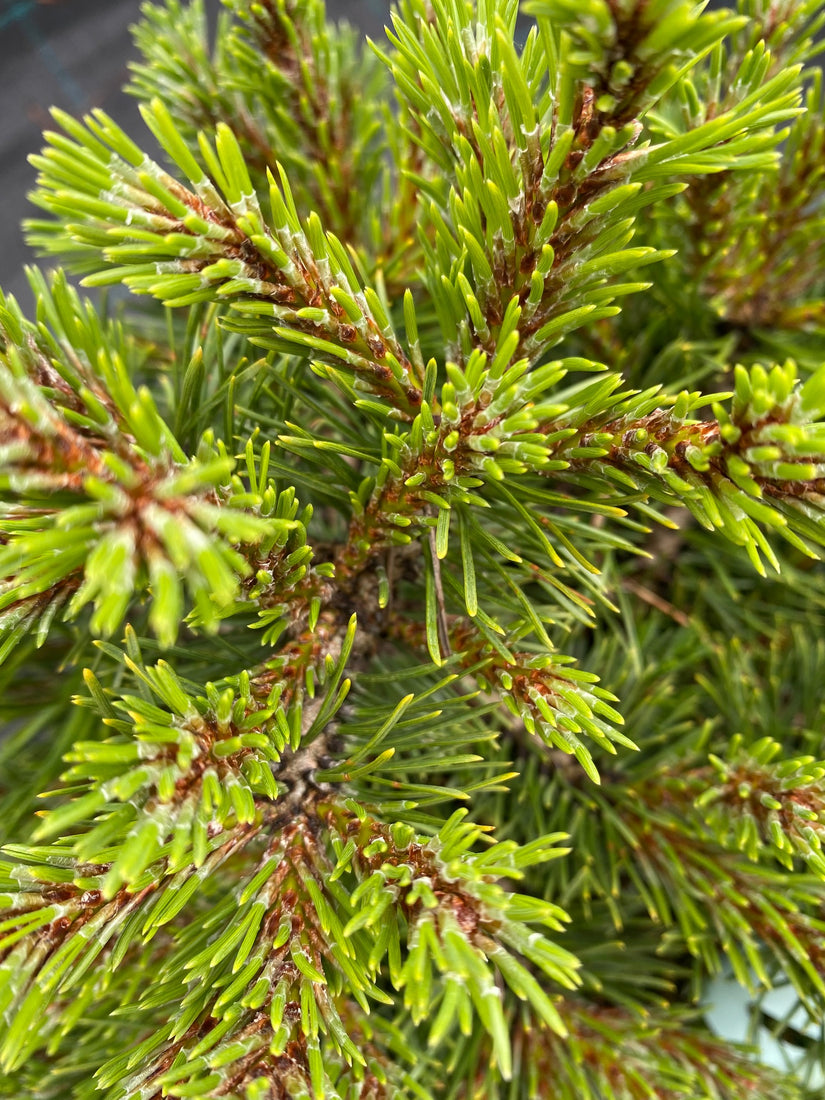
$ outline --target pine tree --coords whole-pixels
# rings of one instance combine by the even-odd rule
[[[728,968],[759,1004],[760,990],[787,983],[816,1031],[825,1009],[825,576],[825,118],[816,54],[825,16],[823,0],[740,0],[739,12],[705,13],[690,0],[527,0],[524,38],[516,0],[400,0],[383,45],[326,22],[322,0],[228,0],[211,42],[202,0],[145,3],[131,87],[159,153],[97,110],[80,122],[58,111],[41,156],[29,240],[62,268],[29,272],[35,313],[0,296],[0,710],[8,732],[0,745],[0,1096],[124,1100],[195,1096],[249,1100],[676,1100],[814,1097],[825,1041],[774,1020],[806,1045],[797,1072],[776,1072],[708,1029],[700,1002],[710,977]],[[140,295],[84,299],[71,278]]]

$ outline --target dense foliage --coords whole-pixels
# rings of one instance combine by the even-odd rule
[[[211,40],[201,0],[144,4],[132,84],[151,136],[129,136],[99,111],[80,121],[58,112],[40,157],[29,240],[63,267],[30,275],[35,311],[0,296],[0,770],[0,1096],[124,1100],[188,1097],[311,1100],[678,1100],[813,1097],[825,1058],[825,742],[825,572],[825,123],[816,42],[825,22],[823,0],[740,0],[739,12],[705,13],[690,0],[527,0],[517,26],[518,0],[399,0],[385,43],[363,45],[351,29],[327,25],[321,0],[229,0]],[[777,1072],[706,1026],[701,1001],[711,976],[728,971],[758,999],[773,984],[793,986],[797,1014],[772,1024],[798,1053],[795,1071]],[[83,299],[72,281],[142,295]]]

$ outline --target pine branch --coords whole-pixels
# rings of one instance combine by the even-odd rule
[[[245,315],[234,326],[265,346],[319,358],[355,372],[367,392],[380,395],[406,415],[421,403],[420,384],[414,367],[395,336],[383,302],[371,287],[362,288],[342,243],[324,230],[316,213],[302,225],[286,178],[281,171],[281,187],[269,176],[271,223],[265,218],[233,131],[221,125],[213,146],[202,140],[199,148],[209,175],[188,149],[166,108],[158,99],[142,113],[153,134],[194,188],[190,191],[156,165],[106,116],[98,111],[82,125],[59,112],[55,116],[69,136],[49,134],[50,147],[34,162],[41,171],[39,204],[58,216],[58,221],[29,222],[30,238],[41,249],[66,256],[76,269],[96,272],[84,280],[88,286],[122,282],[136,292],[150,294],[169,305],[184,306],[221,297]]]
[[[408,104],[422,150],[443,170],[445,183],[427,188],[432,197],[428,218],[433,239],[423,238],[429,291],[436,306],[449,358],[462,364],[476,347],[491,355],[512,330],[507,318],[520,306],[519,339],[512,350],[534,362],[572,330],[619,312],[611,303],[617,296],[644,289],[645,283],[616,283],[614,277],[665,256],[647,248],[628,249],[637,211],[682,189],[667,177],[774,163],[775,123],[795,116],[794,70],[783,71],[766,84],[763,72],[744,67],[738,84],[743,96],[734,107],[688,132],[673,132],[659,145],[634,147],[643,129],[638,117],[737,23],[719,13],[696,22],[687,4],[613,8],[595,2],[590,19],[610,26],[618,41],[608,53],[617,60],[615,89],[598,74],[600,59],[589,54],[594,38],[576,54],[560,46],[559,31],[572,12],[557,3],[532,5],[539,18],[540,38],[533,31],[520,58],[511,45],[516,4],[504,4],[497,23],[491,12],[484,32],[477,28],[469,6],[433,5],[431,20],[424,0],[411,0],[401,6],[387,62]],[[673,63],[688,38],[696,53],[687,65]],[[657,65],[641,60],[653,53],[655,40]]]
[[[198,877],[185,874],[168,881],[165,891],[151,878],[135,892],[122,889],[105,899],[100,866],[72,863],[68,849],[60,845],[45,848],[6,846],[0,868],[3,909],[10,913],[0,926],[0,991],[4,1012],[13,1013],[13,1022],[5,1031],[0,1052],[4,1072],[17,1069],[42,1042],[42,1030],[49,1025],[48,1005],[59,995],[64,997],[85,980],[86,988],[98,985],[96,974],[87,973],[101,954],[112,946],[121,959],[145,918],[143,906],[147,899],[155,900],[154,917],[168,920],[181,909],[198,885]],[[203,865],[205,873],[213,873],[231,854],[254,836],[256,830],[246,828],[221,838]]]
[[[41,835],[63,835],[56,849],[19,848],[8,851],[35,864],[34,881],[52,882],[49,860],[56,855],[69,909],[58,915],[48,891],[25,896],[10,889],[0,949],[20,948],[8,955],[10,980],[32,949],[30,933],[47,926],[56,936],[48,954],[84,963],[69,979],[61,967],[35,987],[8,986],[24,1018],[83,976],[124,919],[111,966],[123,959],[135,937],[147,940],[178,915],[207,877],[263,830],[273,838],[241,897],[241,911],[233,897],[183,939],[167,979],[177,989],[182,971],[192,971],[192,996],[167,1038],[173,1047],[206,1012],[223,1020],[228,998],[209,993],[225,984],[214,966],[233,955],[232,974],[243,968],[242,988],[261,988],[283,1010],[294,1000],[303,1004],[301,1030],[314,1091],[324,1079],[314,1007],[317,1003],[346,1060],[361,1059],[319,988],[291,988],[300,976],[324,983],[322,961],[333,966],[364,995],[385,999],[372,982],[389,950],[391,982],[419,997],[418,981],[410,978],[426,961],[438,973],[460,971],[468,981],[472,999],[456,998],[461,987],[446,984],[440,1022],[473,1009],[494,1037],[503,1074],[509,1074],[509,1047],[499,1010],[489,1000],[495,987],[483,960],[489,957],[506,980],[552,1026],[559,1026],[552,1004],[512,953],[519,952],[559,983],[574,984],[576,959],[524,926],[537,922],[559,930],[563,911],[529,897],[505,892],[494,880],[565,853],[553,847],[559,836],[543,837],[523,849],[508,843],[468,856],[482,832],[454,815],[431,841],[398,822],[389,828],[368,817],[356,802],[332,803],[324,793],[339,783],[354,789],[392,753],[379,753],[380,743],[413,699],[409,697],[360,745],[345,728],[344,755],[337,764],[328,738],[318,737],[344,696],[336,689],[349,648],[342,650],[337,678],[326,686],[333,704],[305,710],[291,751],[287,745],[295,724],[288,712],[256,709],[248,691],[237,696],[207,684],[206,699],[195,699],[164,662],[146,670],[131,640],[126,661],[145,693],[108,699],[91,673],[86,676],[95,705],[117,736],[75,744],[64,779],[72,799],[48,814]],[[387,939],[388,906],[394,906],[412,944],[417,943],[421,920],[426,922],[430,944],[400,967],[400,927]],[[232,1013],[230,1050],[247,1058],[260,1046],[261,1029]],[[185,1055],[186,1088],[217,1088],[210,1062],[199,1062],[200,1040]],[[38,1041],[29,1024],[8,1034],[3,1056],[11,1069]],[[161,1086],[171,1084],[167,1049],[159,1053],[163,1072],[150,1060],[132,1083],[135,1088],[156,1072]],[[279,1040],[280,1019],[272,1019],[271,1053],[283,1055],[292,1025]],[[350,896],[334,888],[325,903],[322,894],[345,873],[355,874]],[[337,863],[317,844],[321,828],[329,831]],[[134,1066],[162,1041],[162,1035],[130,1057]],[[93,948],[80,930],[87,924],[96,931]],[[10,866],[7,884],[20,880],[25,872]],[[358,981],[354,968],[359,958],[370,965]],[[472,926],[470,955],[459,942]],[[209,1029],[209,1045],[229,1031]],[[66,833],[79,823],[84,830],[72,840]],[[302,898],[300,912],[290,915],[294,897]],[[422,1015],[425,1004],[415,999],[411,1011]],[[300,948],[288,936],[301,927]],[[163,984],[150,997],[166,1000]],[[431,717],[419,704],[418,723]],[[32,966],[41,967],[45,958],[34,953]],[[294,956],[307,948],[306,966]],[[300,698],[289,709],[301,715]]]
[[[683,393],[676,401],[672,412],[646,411],[659,400],[658,395],[645,394],[628,398],[629,413],[562,443],[560,452],[571,457],[571,471],[581,470],[580,484],[593,486],[589,471],[595,469],[624,488],[642,488],[660,500],[677,500],[686,505],[705,528],[718,530],[746,549],[756,568],[763,573],[760,552],[777,568],[779,563],[757,524],[766,525],[808,555],[819,557],[814,547],[822,543],[819,522],[825,440],[821,436],[819,393],[824,375],[819,371],[800,389],[795,388],[796,370],[791,362],[770,372],[757,365],[749,372],[738,366],[735,375],[736,388],[730,413],[718,402],[713,405],[718,420],[687,421],[683,414],[695,401],[694,408],[713,400]],[[552,436],[560,425],[554,422],[549,430]]]
[[[244,1079],[251,1073],[284,1071],[283,1056],[305,1063],[315,1093],[330,1085],[319,1042],[319,1022],[347,1063],[365,1064],[349,1036],[335,1006],[342,979],[365,1011],[368,998],[387,999],[372,982],[387,951],[393,986],[406,989],[407,1006],[417,1019],[425,1015],[434,972],[445,974],[442,1006],[430,1034],[431,1046],[440,1041],[457,1011],[464,1027],[475,1012],[492,1037],[502,1073],[509,1076],[509,1047],[497,990],[484,960],[490,958],[508,983],[554,1029],[562,1026],[551,1001],[512,953],[520,952],[558,983],[575,985],[575,959],[526,926],[532,922],[558,929],[565,914],[557,907],[502,890],[493,877],[520,877],[521,868],[564,854],[549,836],[520,851],[514,844],[497,845],[468,859],[467,850],[480,833],[455,815],[429,843],[401,824],[387,828],[344,805],[319,802],[315,827],[305,813],[280,831],[237,896],[220,901],[211,914],[182,933],[155,986],[142,998],[146,1007],[163,1004],[185,982],[190,989],[168,1034],[160,1033],[103,1069],[102,1084],[119,1096],[143,1095],[148,1082],[182,1096],[227,1087],[227,1079]],[[100,889],[78,889],[101,883],[91,867],[84,882],[68,867],[47,876],[42,864],[33,877],[61,883],[59,918],[51,888],[15,897],[2,948],[21,943],[4,961],[8,990],[23,1004],[2,1051],[7,1067],[14,1068],[37,1042],[32,1016],[59,990],[64,993],[78,982],[121,924],[115,954],[121,959],[137,934],[147,938],[176,915],[192,892],[178,881],[152,898],[147,919],[145,901],[158,888],[153,882],[129,895],[123,889],[106,902]],[[247,844],[258,829],[246,829],[213,852],[204,868],[211,874],[241,844]],[[48,926],[46,980],[43,953],[32,950],[30,931]],[[323,819],[330,829],[337,863],[318,842],[317,825]],[[399,953],[401,927],[406,927],[411,951],[402,967]],[[353,871],[348,890],[334,886],[337,880]],[[21,868],[11,868],[8,884],[20,877]],[[27,859],[37,858],[34,850],[22,850]],[[67,970],[82,955],[82,965]]]
[[[514,1040],[521,1071],[522,1085],[517,1097],[554,1098],[561,1100],[596,1100],[608,1094],[637,1100],[737,1100],[742,1096],[796,1098],[801,1092],[785,1076],[754,1063],[748,1053],[721,1042],[675,1013],[657,1013],[646,1018],[621,1010],[572,1001],[566,1001],[563,1009],[572,1040],[566,1042],[530,1029],[519,1021]],[[470,1096],[465,1090],[459,1096]]]
[[[302,4],[259,4],[251,11],[246,3],[227,4],[210,48],[203,0],[191,4],[144,5],[142,19],[133,32],[144,61],[131,66],[133,77],[129,90],[145,103],[159,97],[167,108],[183,141],[195,145],[199,132],[215,132],[220,124],[231,125],[258,193],[267,189],[267,171],[275,172],[277,161],[284,165],[300,208],[317,210],[325,224],[344,242],[360,246],[370,239],[372,229],[363,197],[376,191],[386,148],[382,145],[380,103],[387,93],[382,70],[349,27],[326,25],[324,4],[316,0]]]
[[[701,333],[712,339],[726,334],[736,347],[735,354],[758,360],[765,350],[780,360],[793,353],[802,368],[819,366],[818,353],[806,347],[817,325],[819,215],[821,184],[817,151],[821,145],[821,75],[815,64],[823,15],[815,3],[739,3],[738,9],[747,20],[648,115],[648,125],[657,138],[668,137],[686,125],[701,126],[737,101],[742,74],[757,67],[765,80],[793,65],[811,66],[801,71],[805,111],[786,132],[786,147],[775,171],[723,173],[692,178],[682,196],[662,206],[661,217],[647,223],[642,233],[644,243],[657,248],[677,247],[681,258],[649,273],[658,287],[659,314],[650,334],[671,339],[674,353]],[[627,331],[639,332],[637,317]],[[633,305],[644,313],[643,301]],[[791,249],[800,262],[790,260]],[[722,361],[732,353],[722,351]]]
[[[821,75],[817,72],[806,94],[806,112],[791,128],[786,153],[771,186],[751,187],[748,195],[734,196],[729,189],[689,189],[686,194],[695,228],[693,267],[715,313],[737,330],[807,328],[821,324],[820,308],[822,159],[823,144]],[[749,225],[742,225],[738,212],[745,203],[749,212]],[[725,254],[724,270],[709,257]]]
[[[81,705],[92,705],[115,734],[104,741],[76,742],[66,759],[72,765],[62,778],[77,797],[48,813],[36,839],[66,834],[79,822],[94,826],[76,838],[70,849],[81,863],[111,864],[101,889],[109,899],[125,884],[136,888],[151,866],[150,880],[159,878],[158,861],[162,859],[164,876],[203,865],[213,840],[225,830],[258,822],[260,803],[286,815],[301,801],[300,776],[318,766],[312,742],[343,700],[338,688],[355,633],[353,623],[329,678],[327,698],[304,715],[301,696],[293,697],[287,710],[278,698],[264,708],[254,702],[248,675],[237,677],[235,690],[207,684],[203,696],[196,696],[165,661],[146,669],[133,634],[127,627],[127,655],[111,648],[114,658],[124,661],[143,691],[112,700],[89,669],[85,676],[91,699],[77,699]],[[302,745],[305,751],[300,767],[291,757]],[[286,803],[279,806],[279,795],[287,793]],[[109,854],[114,849],[119,853],[113,861]]]
[[[705,16],[686,0],[533,0],[537,22],[516,47],[517,0],[401,0],[386,50],[362,56],[349,32],[327,29],[321,2],[227,0],[215,45],[208,44],[202,3],[148,4],[133,90],[152,101],[143,116],[174,167],[165,172],[100,111],[79,122],[61,114],[42,154],[31,240],[100,286],[119,283],[168,307],[107,323],[57,277],[32,275],[37,321],[0,298],[0,710],[17,727],[0,763],[9,844],[0,858],[0,1093],[84,1100],[201,1096],[242,1100],[527,1100],[527,1096],[679,1098],[798,1094],[732,1045],[710,1037],[686,1005],[724,964],[752,991],[787,979],[812,1018],[825,1002],[821,647],[810,642],[825,615],[825,587],[811,566],[825,540],[825,369],[818,366],[820,120],[799,117],[801,95],[818,108],[820,88],[807,70],[824,17],[812,0]],[[753,365],[751,351],[774,341],[781,366]],[[732,368],[733,393],[720,393],[737,343],[749,365]],[[27,825],[37,794],[50,799],[36,829]],[[384,97],[391,77],[400,101],[396,118]],[[123,648],[104,640],[125,624]],[[764,680],[758,715],[749,694]]]
[[[186,588],[205,627],[215,629],[221,609],[234,600],[247,565],[232,544],[271,541],[290,531],[290,522],[256,516],[244,507],[243,494],[225,488],[235,462],[206,437],[196,458],[187,459],[144,386],[137,390],[128,373],[131,350],[59,276],[50,288],[40,276],[32,275],[32,285],[39,298],[42,323],[27,322],[13,300],[0,302],[0,374],[5,503],[3,511],[0,557],[3,657],[35,625],[41,645],[56,614],[65,608],[64,618],[75,618],[89,602],[96,606],[90,627],[96,634],[110,634],[119,626],[135,594],[151,586],[154,596],[149,622],[168,645],[178,632]]]
[[[825,789],[822,782],[825,770],[808,756],[774,763],[782,747],[767,737],[747,747],[741,735],[732,739],[727,762],[716,756],[711,757],[712,770],[697,770],[695,805],[702,811],[707,825],[725,847],[739,848],[754,862],[760,861],[767,849],[786,868],[793,869],[795,859],[801,859],[814,874],[825,875],[825,865],[821,853],[821,835],[825,820]]]
[[[592,674],[573,666],[573,658],[545,652],[518,651],[514,640],[485,628],[478,629],[469,619],[455,617],[450,625],[449,642],[461,670],[474,678],[485,696],[491,695],[525,726],[529,743],[534,737],[542,747],[549,747],[574,757],[593,782],[599,783],[599,773],[590,750],[579,738],[584,733],[600,751],[615,754],[617,745],[634,750],[637,746],[617,726],[623,725],[623,717],[609,704],[617,702],[615,695],[595,685],[599,679]],[[426,633],[423,624],[411,624],[405,628],[393,631],[407,643],[426,651]]]
[[[821,889],[818,875],[796,873],[791,886],[773,859],[752,863],[747,857],[747,814],[737,815],[739,824],[723,831],[712,819],[710,829],[705,822],[706,812],[695,810],[692,775],[656,778],[650,767],[625,790],[616,783],[603,794],[586,794],[599,805],[601,858],[578,873],[569,867],[569,892],[607,899],[616,898],[625,878],[653,920],[674,937],[677,925],[679,942],[710,972],[717,972],[722,962],[717,943],[724,942],[724,954],[740,983],[752,990],[756,981],[769,988],[771,961],[792,982],[797,993],[813,1014],[825,993],[822,964],[825,947],[825,923],[819,918]],[[564,804],[569,813],[582,797],[574,778],[565,782]],[[614,921],[622,922],[615,902],[610,903]]]

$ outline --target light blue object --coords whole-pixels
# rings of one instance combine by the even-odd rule
[[[759,1061],[780,1071],[794,1073],[808,1089],[825,1086],[825,1073],[820,1059],[814,1060],[806,1047],[781,1036],[782,1029],[787,1027],[821,1045],[825,1034],[822,1021],[813,1020],[800,1003],[790,982],[754,996],[728,972],[712,980],[706,987],[703,1006],[707,1024],[716,1035],[729,1041],[753,1045]]]

